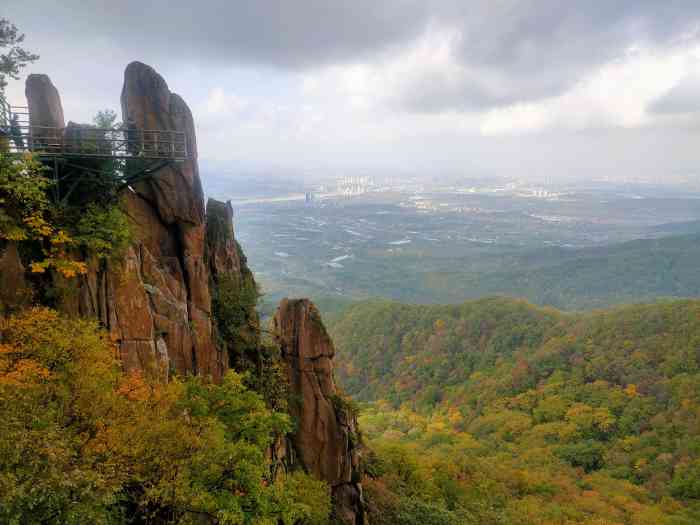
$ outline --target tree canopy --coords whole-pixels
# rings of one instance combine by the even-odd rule
[[[0,18],[0,93],[7,87],[8,79],[18,79],[21,70],[29,64],[37,60],[39,56],[26,50],[22,46],[26,36],[20,32],[15,24],[4,18]]]
[[[329,327],[337,345],[338,379],[347,391],[365,401],[359,423],[376,455],[370,460],[367,493],[379,522],[388,525],[418,523],[541,524],[688,524],[700,522],[700,352],[700,301],[693,300],[624,307],[584,314],[567,314],[512,299],[494,298],[446,306],[410,305],[381,301],[353,305]]]
[[[127,374],[121,371],[115,349],[94,321],[67,319],[49,309],[36,308],[9,319],[3,330],[0,348],[0,492],[0,522],[10,524],[201,523],[201,517],[220,524],[266,524],[323,523],[330,511],[329,487],[298,471],[281,477],[273,472],[267,451],[275,436],[290,429],[289,417],[267,408],[264,399],[244,386],[242,377],[231,371],[220,386],[196,378],[176,379],[164,385],[137,373]]]

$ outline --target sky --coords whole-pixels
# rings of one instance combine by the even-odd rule
[[[196,119],[200,158],[231,169],[254,166],[307,176],[366,173],[521,177],[547,181],[605,178],[667,182],[700,179],[700,2],[696,0],[183,0],[32,0],[3,0],[0,15],[13,21],[26,36],[25,47],[42,57],[24,71],[48,74],[61,92],[66,119],[86,122],[101,108],[118,109],[124,67],[135,59],[153,66],[190,105]],[[14,104],[23,102],[23,84],[15,81],[8,90]]]

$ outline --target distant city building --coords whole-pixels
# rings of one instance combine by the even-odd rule
[[[336,192],[342,195],[350,196],[355,195],[360,195],[365,193],[375,186],[374,182],[370,176],[345,176],[337,179],[337,185]]]

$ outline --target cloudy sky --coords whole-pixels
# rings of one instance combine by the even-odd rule
[[[190,105],[197,119],[201,157],[247,165],[277,166],[301,173],[370,171],[412,173],[522,176],[549,179],[620,177],[659,180],[700,177],[700,0],[221,0],[119,0],[4,0],[0,15],[12,19],[27,36],[26,47],[42,55],[27,71],[48,73],[61,92],[67,119],[87,121],[101,107],[118,109],[123,70],[128,61],[139,60],[154,66]],[[15,83],[9,90],[16,102],[23,97],[21,84]]]

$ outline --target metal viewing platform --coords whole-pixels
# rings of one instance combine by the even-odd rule
[[[24,106],[11,106],[0,92],[0,140],[4,139],[5,149],[11,153],[32,153],[41,158],[95,158],[128,160],[135,159],[169,161],[183,161],[189,158],[185,133],[176,131],[158,130],[141,130],[127,124],[120,127],[110,128],[102,128],[80,125],[70,125],[62,128],[32,125],[28,108]]]

